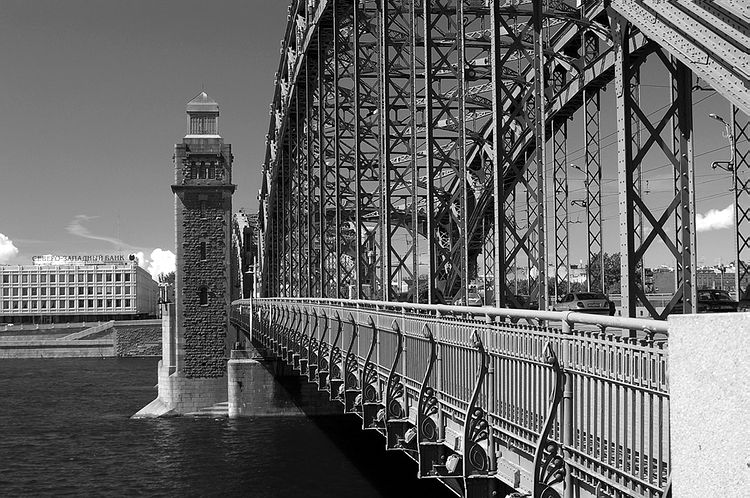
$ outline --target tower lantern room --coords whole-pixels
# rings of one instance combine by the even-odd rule
[[[187,124],[187,133],[186,138],[219,138],[218,125],[219,108],[218,103],[209,97],[206,93],[202,91],[187,104],[187,113],[188,117]]]

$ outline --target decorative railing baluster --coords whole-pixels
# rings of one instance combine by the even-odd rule
[[[403,379],[404,372],[402,363],[402,357],[404,353],[404,335],[397,321],[392,322],[392,329],[396,335],[397,339],[396,349],[386,385],[385,405],[382,409],[386,430],[386,449],[393,449],[416,450],[418,445],[414,435],[410,433],[407,441],[407,433],[413,426],[409,421],[404,407],[406,395]],[[402,373],[397,372],[401,366]]]
[[[472,341],[474,348],[478,350],[480,357],[480,363],[474,389],[468,407],[464,424],[463,443],[463,453],[462,457],[465,495],[468,498],[491,496],[496,484],[494,478],[490,476],[490,472],[494,465],[490,460],[490,455],[494,455],[494,451],[489,451],[487,445],[491,442],[490,435],[491,427],[488,422],[488,417],[486,409],[480,406],[479,397],[489,371],[489,364],[490,358],[479,335],[479,331],[475,329],[472,334]]]
[[[328,359],[329,371],[329,377],[328,381],[329,391],[329,400],[335,400],[338,396],[339,388],[343,383],[341,376],[341,369],[340,365],[341,359],[341,349],[338,345],[343,331],[343,323],[338,312],[335,312],[335,318],[337,330],[335,337],[331,345]]]
[[[319,317],[315,308],[314,307],[312,312],[313,316],[313,326],[310,337],[308,348],[308,357],[307,361],[308,367],[308,382],[317,382],[317,377],[316,377],[318,365],[318,355],[317,357],[318,347],[317,333],[319,326]]]
[[[359,392],[359,383],[357,375],[358,369],[358,364],[357,355],[353,353],[353,349],[358,336],[358,323],[350,312],[349,319],[352,331],[349,344],[346,354],[342,360],[342,367],[344,383],[340,390],[339,395],[344,403],[345,413],[355,412],[355,403],[356,397]]]
[[[429,343],[429,358],[420,390],[417,411],[417,436],[419,456],[419,477],[435,477],[439,475],[436,465],[443,469],[448,448],[439,439],[439,431],[436,421],[433,417],[437,414],[440,409],[436,391],[431,384],[431,377],[437,361],[437,343],[428,324],[422,326],[422,333]]]
[[[380,395],[378,374],[373,360],[376,350],[379,332],[371,316],[368,316],[368,325],[371,329],[372,333],[370,347],[362,370],[361,379],[361,387],[360,402],[355,404],[362,407],[363,429],[375,429],[380,430],[384,428],[384,420],[378,420],[377,414],[383,406],[381,402]]]
[[[544,354],[545,362],[551,366],[553,375],[553,393],[542,431],[538,438],[534,455],[534,497],[547,498],[562,498],[557,485],[563,482],[566,473],[560,445],[550,438],[555,421],[558,406],[562,399],[563,394],[564,374],[550,342],[545,345]]]
[[[317,376],[317,383],[319,391],[328,388],[328,378],[329,370],[328,359],[329,345],[326,339],[329,328],[329,320],[324,310],[322,313],[323,326],[320,339],[318,343],[317,357],[318,361]]]

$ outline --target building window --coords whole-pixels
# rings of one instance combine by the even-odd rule
[[[125,299],[125,307],[129,307],[131,306],[130,301],[130,299]]]
[[[24,274],[22,276],[22,283],[28,283],[28,275]]]
[[[29,289],[31,290],[31,296],[36,296],[37,294],[37,288],[33,288]]]
[[[83,308],[84,306],[85,301],[83,299],[79,299],[78,302],[78,304],[79,308]],[[89,301],[92,302],[92,300]]]
[[[68,295],[75,295],[75,288],[73,287],[69,287],[68,290]]]
[[[22,290],[22,296],[27,296],[28,294],[28,288],[24,288],[20,289]]]
[[[120,286],[116,286],[115,289],[115,293],[119,295],[120,293],[121,295],[122,287]]]
[[[199,203],[200,216],[203,217],[205,217],[206,216],[207,204],[206,200],[200,200]]]
[[[47,279],[47,275],[46,274],[42,274],[41,276],[40,274],[40,283],[46,283]]]
[[[97,305],[100,309],[103,305],[103,299],[97,299]]]
[[[129,282],[130,280],[130,274],[128,273],[127,272],[124,276],[124,280],[125,282]]]
[[[111,308],[112,306],[112,301],[111,299],[107,299],[106,304],[108,308]]]
[[[37,283],[37,275],[31,275],[30,278],[30,282],[33,283]]]
[[[10,302],[8,301],[3,301],[3,309],[9,309],[10,307]]]
[[[18,283],[18,275],[12,275],[12,283]]]
[[[18,309],[18,305],[19,305],[18,301],[13,301],[13,309],[16,310]]]
[[[50,295],[52,296],[56,295],[56,288],[54,287],[50,287],[49,292]]]
[[[121,299],[116,299],[115,302],[115,306],[118,308],[122,307],[121,306]]]
[[[215,177],[215,167],[213,166],[209,166],[208,171],[208,178],[210,179],[214,179]]]
[[[87,286],[87,292],[89,295],[93,295],[94,293],[94,288],[93,286],[89,286],[88,288]]]
[[[6,284],[9,283],[9,275],[3,275],[2,278],[2,283]]]
[[[122,275],[121,273],[117,273],[116,275],[115,273],[115,280],[116,282],[120,282],[122,277]]]
[[[103,290],[103,286],[97,286],[97,293],[98,295],[102,295],[104,293]]]
[[[75,302],[74,300],[70,300],[68,301],[69,307],[70,308],[72,309],[75,308]]]
[[[201,243],[200,241],[200,260],[204,262],[207,258],[206,242],[202,241]]]
[[[55,283],[56,281],[56,275],[54,274],[50,274],[49,279],[50,283]]]
[[[18,288],[13,288],[12,291],[12,295],[14,296],[18,296],[19,292],[18,294]]]
[[[46,296],[47,294],[47,289],[45,288],[41,288],[40,291],[40,295],[42,296]]]
[[[107,275],[106,273],[106,282],[112,282],[112,274],[108,273]]]
[[[5,296],[9,296],[10,290],[7,288],[3,288],[2,291],[2,295]]]
[[[49,307],[52,308],[56,308],[56,304],[57,304],[55,300],[53,300],[49,302]],[[45,302],[46,301],[42,301],[42,305],[44,306]]]
[[[37,301],[31,301],[31,307],[32,309],[36,309],[37,307]],[[42,304],[45,304],[43,301]]]
[[[201,287],[199,291],[199,304],[203,306],[208,304],[208,291],[206,287]]]
[[[88,273],[86,278],[87,282],[93,282],[93,275],[92,273]]]
[[[24,309],[28,309],[28,301],[24,300],[23,302],[22,300],[22,308]]]
[[[78,289],[78,293],[79,295],[83,295],[84,293],[84,287],[79,287]]]
[[[89,308],[93,308],[94,306],[94,300],[92,299],[88,299],[88,306]]]
[[[102,282],[103,280],[103,275],[100,273],[96,275],[96,281],[98,282]]]

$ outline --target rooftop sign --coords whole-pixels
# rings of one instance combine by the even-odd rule
[[[76,265],[99,264],[124,264],[128,262],[127,257],[120,255],[44,255],[31,257],[34,265],[46,266],[53,265]]]

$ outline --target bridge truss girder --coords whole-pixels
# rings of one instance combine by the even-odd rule
[[[606,11],[603,2],[586,2],[579,8],[564,0],[536,0],[517,4],[462,0],[322,0],[292,3],[269,130],[262,204],[265,219],[263,281],[265,295],[426,300],[432,302],[462,298],[470,284],[484,275],[488,299],[497,306],[516,305],[517,294],[527,294],[542,310],[553,305],[549,294],[570,290],[570,229],[572,204],[585,208],[587,229],[587,289],[607,292],[602,227],[602,149],[600,123],[604,85],[614,82],[618,115],[618,171],[620,186],[622,312],[632,314],[639,305],[661,318],[680,302],[686,312],[695,308],[695,225],[690,94],[693,68],[673,46],[659,47],[622,13],[634,1],[622,0]],[[746,117],[740,110],[733,113],[738,284],[748,279],[750,248],[747,178]],[[657,243],[667,247],[678,270],[678,288],[664,312],[658,312],[645,290],[644,257]],[[672,106],[655,121],[639,106],[639,70],[646,59],[658,60],[673,82]],[[644,156],[661,149],[675,176],[675,196],[665,210],[648,205],[641,183]],[[569,129],[578,125],[583,132],[583,199],[573,199],[567,186],[571,176]],[[661,137],[670,127],[676,132],[671,144]],[[730,89],[743,102],[742,92],[733,82]],[[581,108],[579,125],[568,123]]]

